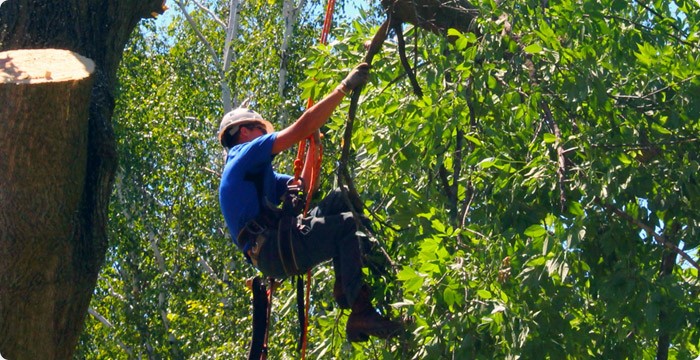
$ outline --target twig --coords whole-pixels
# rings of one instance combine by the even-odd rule
[[[670,88],[675,85],[679,85],[692,80],[696,78],[698,75],[693,75],[686,78],[671,84],[659,89],[657,89],[645,95],[638,96],[636,95],[608,95],[612,98],[616,100],[626,99],[637,100],[647,100],[651,97]]]
[[[208,14],[214,21],[220,25],[225,29],[227,27],[225,23],[212,11],[207,7],[202,4],[198,1],[196,0],[192,0],[197,6]]]
[[[560,204],[562,213],[565,209],[566,203],[565,188],[564,186],[566,178],[566,162],[565,153],[561,143],[562,136],[561,131],[556,122],[554,121],[552,113],[547,102],[542,101],[542,108],[544,112],[546,121],[552,128],[556,138],[555,146],[557,151],[558,165],[557,173],[558,177],[558,182],[560,193]]]
[[[212,169],[208,168],[203,168],[203,170],[208,172],[212,174],[218,176],[216,177],[221,177],[221,174],[218,172]]]
[[[187,11],[183,3],[179,0],[175,0],[175,2],[180,8],[186,19],[195,33],[198,38],[200,39],[212,56],[212,57],[218,68],[222,66],[219,58],[216,52],[210,43],[202,33],[198,25],[195,21]]]
[[[388,89],[400,81],[404,76],[408,76],[406,72],[403,72],[400,74],[395,78],[388,82],[386,86],[379,91],[379,95],[383,93]],[[417,65],[415,65],[414,69],[417,69],[425,66],[431,63],[428,61]]]
[[[622,17],[614,15],[603,15],[603,18],[622,21],[640,28],[646,31],[651,33],[654,29],[648,26],[641,24],[629,19]],[[669,34],[665,34],[682,44],[689,46],[694,46],[694,44],[684,40],[674,34]]]
[[[601,199],[597,198],[596,197],[595,202],[601,205],[607,210],[612,212],[628,222],[629,223],[638,227],[644,230],[654,238],[657,243],[673,251],[682,257],[698,270],[700,270],[700,265],[685,252],[677,247],[676,245],[670,242],[662,235],[656,233],[653,228],[632,217],[632,216],[621,210],[609,204],[603,203]]]
[[[648,11],[657,17],[664,21],[668,20],[668,18],[662,15],[655,10],[650,7],[646,4],[638,0],[636,2],[643,7]],[[686,32],[681,29],[680,29],[676,26],[675,22],[669,25],[675,30],[680,33],[684,36],[686,37],[688,36]]]
[[[473,183],[471,179],[469,179],[466,186],[467,192],[465,196],[464,203],[460,228],[466,229],[466,223],[467,219],[475,194]],[[470,122],[470,129],[473,130],[477,128],[477,123],[475,111],[473,102],[470,99],[472,94],[469,94],[466,98],[469,110]],[[470,144],[470,150],[473,151],[473,144]],[[467,81],[471,82],[471,77]]]
[[[694,138],[686,138],[674,140],[656,142],[652,144],[632,144],[628,143],[618,144],[598,144],[592,143],[589,145],[593,148],[612,149],[623,148],[627,150],[640,150],[654,148],[659,146],[670,145],[677,145],[695,142],[700,140],[700,138],[696,137]]]

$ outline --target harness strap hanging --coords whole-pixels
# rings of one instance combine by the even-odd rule
[[[248,355],[248,360],[254,360],[265,359],[267,355],[267,347],[266,342],[269,317],[267,310],[269,307],[269,301],[267,294],[266,287],[261,277],[257,276],[249,280],[248,284],[253,292],[253,334]]]

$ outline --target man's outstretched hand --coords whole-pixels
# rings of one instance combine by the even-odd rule
[[[351,91],[367,83],[369,77],[369,73],[370,65],[366,63],[361,63],[352,70],[348,75],[341,83],[347,92]]]

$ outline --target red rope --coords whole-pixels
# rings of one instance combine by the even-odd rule
[[[313,134],[299,144],[299,148],[297,153],[297,157],[294,164],[294,169],[295,179],[300,179],[303,169],[307,165],[304,161],[306,150],[306,141],[312,142],[312,145],[320,146],[320,143],[317,144],[313,143]],[[320,39],[320,43],[327,44],[327,40],[332,22],[333,12],[334,12],[335,0],[329,0],[327,4],[325,16]],[[314,102],[313,98],[309,97],[307,100],[307,109],[313,106]],[[319,171],[313,171],[314,177],[313,175],[311,181],[316,182],[318,177]],[[320,165],[313,164],[314,170],[320,169]],[[313,189],[313,187],[309,185],[309,189]],[[319,155],[318,163],[321,160]]]
[[[295,162],[295,179],[300,179],[304,166],[311,166],[310,171],[310,179],[303,179],[308,180],[308,184],[303,184],[306,188],[307,194],[306,205],[304,211],[304,216],[307,215],[313,193],[318,183],[322,159],[322,145],[320,141],[320,131],[317,130],[314,134],[310,136],[299,144],[299,148]],[[301,360],[305,359],[306,352],[308,341],[308,328],[309,318],[310,296],[311,270],[308,270],[307,277],[305,300],[305,314],[302,337]],[[320,39],[320,43],[325,45],[330,31],[334,10],[335,0],[328,0],[323,26]],[[314,102],[310,96],[307,102],[307,109],[314,105]],[[308,151],[311,152],[311,159],[308,158],[305,153],[308,143]],[[306,163],[302,164],[306,160],[311,160],[311,164]]]

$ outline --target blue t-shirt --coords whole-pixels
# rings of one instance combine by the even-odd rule
[[[277,173],[272,169],[272,147],[277,135],[276,132],[257,137],[249,142],[237,145],[229,150],[219,189],[219,200],[223,216],[235,243],[240,247],[236,240],[239,233],[246,223],[260,214],[260,203],[278,206],[287,188],[287,183],[291,176]],[[259,194],[253,179],[263,182],[261,187],[263,194]],[[241,248],[245,253],[248,249]],[[258,198],[262,195],[262,200]]]

